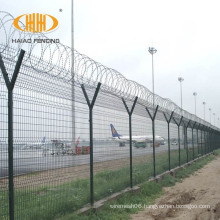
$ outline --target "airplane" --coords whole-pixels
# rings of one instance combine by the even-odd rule
[[[126,145],[124,144],[130,140],[130,137],[128,136],[120,135],[117,131],[112,124],[110,124],[112,135],[112,139],[118,141],[121,147]],[[153,136],[151,135],[139,136],[141,135],[134,135],[136,136],[132,136],[132,142],[136,145],[134,146],[138,146],[142,143],[143,145],[145,142],[145,146],[146,148],[146,143],[152,143],[153,141]],[[157,146],[166,144],[165,143],[165,139],[163,137],[159,136],[155,136],[155,145]]]
[[[25,150],[26,149],[40,149],[45,146],[46,141],[46,137],[43,137],[42,141],[41,142],[37,142],[29,144],[26,144],[23,149]]]
[[[59,140],[51,140],[52,144],[52,152],[49,153],[52,155],[63,155],[72,154],[74,153],[73,149],[72,142],[66,142]],[[75,147],[78,147],[80,140],[80,136],[79,136],[75,143]]]
[[[41,149],[44,156],[46,156],[46,154],[57,155],[73,154],[72,144],[73,143],[60,140],[51,140],[51,143],[47,143],[46,145],[46,137],[43,137],[42,141],[40,142],[33,143],[29,144],[26,144],[23,148],[23,150],[32,149],[30,150],[37,149]],[[78,137],[75,144],[76,148],[78,146],[80,141],[80,137]]]

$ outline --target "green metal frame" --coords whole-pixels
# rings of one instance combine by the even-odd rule
[[[25,52],[24,50],[21,50],[15,67],[11,80],[10,80],[7,72],[2,58],[0,54],[0,66],[8,91],[8,157],[9,177],[9,214],[10,220],[14,220],[14,189],[13,170],[13,91],[16,81],[22,62]]]
[[[181,166],[181,161],[180,160],[181,160],[180,145],[180,126],[182,122],[183,118],[183,117],[182,115],[179,122],[179,124],[173,116],[173,119],[176,124],[178,128],[178,142],[179,154],[179,166]]]
[[[173,110],[170,116],[170,118],[167,118],[166,114],[163,112],[165,118],[167,122],[168,128],[168,158],[169,170],[169,172],[171,168],[170,165],[170,159],[171,161],[170,156],[170,123],[172,119],[174,112]]]
[[[193,161],[195,158],[194,145],[193,131],[196,125],[196,122],[194,122],[191,128],[192,128],[192,141],[193,155]]]
[[[88,105],[89,109],[89,118],[90,136],[90,202],[92,206],[94,203],[94,193],[93,176],[93,108],[97,97],[101,86],[101,85],[100,81],[98,84],[95,92],[91,104],[87,94],[87,93],[83,84],[81,86],[82,90]]]
[[[131,111],[129,110],[127,105],[124,99],[122,98],[123,103],[129,116],[129,136],[130,152],[130,186],[132,189],[133,185],[133,180],[132,173],[133,175],[132,170],[133,169],[132,166],[133,168],[132,161],[132,114],[134,110],[136,103],[138,99],[138,98],[136,95],[134,102],[132,106]]]
[[[146,106],[146,111],[147,109],[148,114],[150,117],[152,121],[152,127],[153,143],[153,162],[154,172],[153,174],[155,179],[156,175],[156,164],[155,149],[155,119],[159,106],[157,105],[153,115],[152,116],[148,108]]]

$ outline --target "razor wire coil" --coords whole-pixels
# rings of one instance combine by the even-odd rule
[[[137,96],[139,104],[152,108],[158,105],[159,106],[159,110],[170,114],[173,110],[179,119],[182,115],[185,118],[207,126],[212,127],[208,122],[182,109],[170,99],[163,98],[156,94],[154,94],[144,86],[134,81],[126,79],[122,74],[115,70],[107,67],[83,54],[79,53],[77,50],[73,50],[69,47],[60,43],[35,43],[33,42],[28,44],[23,43],[29,39],[33,40],[34,38],[41,39],[49,39],[42,33],[31,34],[17,30],[13,25],[14,17],[10,14],[6,12],[0,11],[0,37],[1,35],[0,50],[1,55],[6,61],[15,62],[21,49],[26,51],[23,64],[26,68],[23,72],[23,74],[30,74],[27,69],[31,69],[39,73],[58,78],[69,84],[73,83],[84,84],[90,87],[95,87],[99,81],[102,85],[101,90],[106,93],[109,93],[125,99],[132,100]],[[12,43],[12,39],[21,39],[16,44]],[[25,29],[25,25],[19,21],[19,26]],[[74,58],[74,71],[72,64],[72,55]],[[153,106],[153,96],[155,100],[155,106]],[[29,82],[23,82],[27,84]]]

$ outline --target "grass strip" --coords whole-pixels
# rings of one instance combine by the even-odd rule
[[[168,187],[172,186],[176,184],[176,182],[181,182],[183,179],[188,177],[203,167],[208,163],[216,158],[216,156],[220,155],[220,150],[216,150],[213,155],[210,155],[197,161],[193,163],[189,166],[179,169],[176,173],[175,177],[168,174],[164,176],[164,177],[160,183],[150,182],[145,183],[141,185],[141,189],[139,193],[135,193],[131,192],[123,195],[119,198],[117,200],[106,203],[103,209],[95,212],[91,211],[88,215],[78,215],[75,213],[73,213],[61,216],[56,216],[55,220],[73,220],[71,219],[78,220],[126,220],[131,218],[131,214],[135,214],[144,209],[144,205],[149,205],[154,204],[155,200],[165,193],[164,192],[163,187]],[[122,205],[126,205],[128,207],[123,209]]]
[[[30,187],[22,189],[15,189],[15,215],[16,219],[47,220],[62,216],[68,216],[68,213],[73,213],[86,204],[89,203],[89,191],[90,185],[89,178],[84,178],[65,183],[59,185],[53,186],[53,184],[41,187]],[[116,170],[104,170],[98,173],[94,177],[94,194],[96,201],[101,199],[114,193],[129,187],[129,167],[123,167]],[[133,166],[133,184],[136,185],[147,181],[153,175],[153,168],[152,159],[148,159],[145,163],[141,162]],[[158,152],[156,156],[156,168],[157,174],[165,172],[168,168],[168,151],[160,153]],[[7,219],[8,213],[8,191],[2,190],[0,193],[0,219]],[[159,194],[161,193],[161,186],[159,184],[156,189],[151,185],[153,183],[147,183],[146,187],[143,185],[143,192],[149,192],[149,188],[157,196],[157,189]],[[178,166],[178,151],[174,149],[171,153],[171,161],[174,167]],[[184,148],[181,152],[181,158],[185,161],[186,155]],[[114,209],[112,215],[114,215],[119,211]],[[91,219],[84,216],[79,216],[82,218]],[[192,150],[189,150],[189,154],[192,155]],[[90,215],[92,219],[94,214]],[[185,171],[183,175],[187,175]]]

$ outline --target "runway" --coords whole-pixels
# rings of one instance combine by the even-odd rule
[[[48,152],[45,154],[42,149],[30,149],[22,150],[17,147],[14,151],[14,176],[19,175],[26,174],[38,171],[43,171],[53,169],[73,166],[77,166],[90,163],[90,158],[88,154],[86,155],[52,155]],[[119,143],[112,141],[107,141],[103,142],[94,143],[94,155],[93,159],[94,163],[124,158],[128,158],[130,153],[129,144],[127,144],[123,147],[119,147]],[[0,152],[0,178],[8,177],[8,155],[6,145]],[[149,146],[145,148],[140,148],[132,147],[132,151],[133,157],[137,156],[141,156],[153,153],[153,148]],[[165,151],[169,150],[167,144],[161,146],[156,149],[156,153]],[[171,145],[171,150],[179,149],[177,145]],[[183,148],[183,146],[180,147]]]

